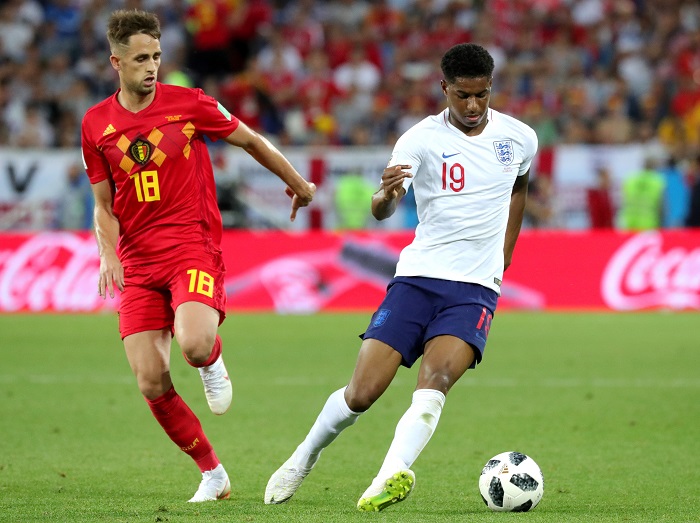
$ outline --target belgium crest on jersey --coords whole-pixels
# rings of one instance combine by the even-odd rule
[[[138,137],[130,146],[130,150],[132,158],[139,164],[144,165],[148,162],[151,156],[152,151],[150,143]]]
[[[495,151],[497,158],[501,163],[505,165],[509,165],[513,162],[514,158],[514,151],[513,144],[512,140],[506,140],[502,141],[493,141]]]

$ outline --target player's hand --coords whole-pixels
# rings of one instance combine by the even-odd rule
[[[394,200],[400,196],[400,190],[403,185],[404,179],[412,177],[411,173],[404,169],[411,169],[412,165],[400,165],[390,166],[384,169],[381,182],[384,193],[384,200],[389,201]]]
[[[100,269],[98,287],[98,293],[105,300],[108,292],[110,298],[114,298],[114,287],[118,288],[120,291],[124,291],[124,269],[115,252],[100,256]]]
[[[305,207],[309,205],[313,199],[316,191],[316,185],[312,183],[308,183],[307,190],[300,194],[296,193],[288,186],[285,190],[286,194],[292,198],[292,209],[290,217],[290,221],[294,221],[296,217],[297,211],[300,207]]]

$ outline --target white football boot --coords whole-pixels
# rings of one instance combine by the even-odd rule
[[[221,463],[216,468],[210,471],[206,471],[202,473],[202,480],[197,491],[188,502],[201,502],[221,500],[229,498],[231,489],[228,476]]]
[[[291,456],[271,477],[268,482],[265,492],[264,499],[265,504],[280,504],[289,500],[294,494],[300,486],[305,477],[309,474],[309,471],[304,471],[297,468],[292,462]]]
[[[217,415],[221,415],[225,413],[231,405],[232,399],[232,386],[225,366],[221,354],[218,359],[211,365],[198,368],[204,386],[204,390],[207,401],[211,411]]]

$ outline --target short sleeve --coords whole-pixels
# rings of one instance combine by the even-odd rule
[[[102,153],[98,149],[93,140],[90,130],[90,112],[88,112],[83,119],[81,133],[81,151],[84,167],[91,184],[96,184],[110,177],[110,169],[108,164]]]
[[[204,135],[215,141],[229,136],[239,126],[239,120],[234,116],[219,102],[214,98],[204,93],[201,89],[197,89],[196,127],[199,132]]]
[[[407,191],[410,186],[413,182],[418,171],[422,163],[422,148],[419,141],[416,137],[416,133],[411,129],[402,135],[397,141],[392,152],[392,154],[387,166],[398,165],[402,164],[412,166],[406,170],[414,176],[403,179],[403,188]]]
[[[538,148],[538,139],[534,130],[530,127],[526,127],[526,131],[524,134],[523,153],[524,157],[519,168],[518,176],[521,176],[527,173],[531,166],[533,160]]]

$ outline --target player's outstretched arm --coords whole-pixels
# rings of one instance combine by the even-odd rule
[[[504,270],[508,268],[512,261],[513,252],[518,238],[522,223],[527,196],[529,179],[529,171],[523,175],[517,177],[512,190],[504,247]]]
[[[404,179],[412,176],[412,174],[404,169],[410,169],[411,165],[394,165],[384,169],[379,190],[372,196],[371,208],[373,216],[378,220],[383,220],[393,215],[397,207],[399,202],[406,192],[403,186]]]
[[[248,127],[241,121],[237,129],[225,139],[228,143],[242,148],[263,166],[279,177],[287,185],[286,192],[292,199],[292,208],[290,219],[294,221],[298,209],[309,205],[314,197],[316,189],[315,184],[307,182],[296,170],[282,153],[268,140]]]
[[[108,294],[113,299],[115,286],[122,292],[124,288],[124,270],[116,252],[119,232],[119,223],[112,210],[113,198],[112,189],[109,180],[104,180],[92,185],[95,203],[94,214],[94,226],[100,260],[100,269],[98,285],[98,293],[103,299]]]

